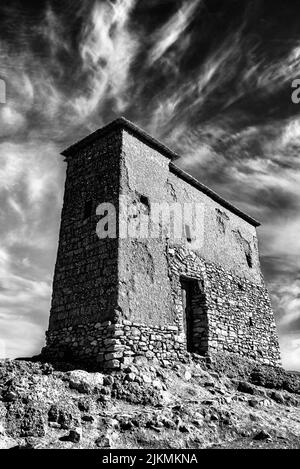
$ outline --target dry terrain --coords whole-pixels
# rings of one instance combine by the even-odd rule
[[[208,362],[197,356],[186,359],[186,363],[175,363],[171,366],[165,366],[137,357],[134,362],[121,371],[107,372],[89,372],[66,363],[50,364],[35,360],[0,360],[0,448],[225,448],[300,448],[300,376],[296,373],[289,373],[282,370],[256,364],[233,356],[216,357]]]

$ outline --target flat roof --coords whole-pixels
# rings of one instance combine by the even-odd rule
[[[105,135],[118,128],[126,129],[127,130],[134,135],[138,136],[138,138],[160,152],[171,160],[178,159],[180,156],[166,146],[130,121],[123,117],[118,118],[79,141],[69,147],[60,154],[67,157],[71,156],[79,150],[99,139],[101,137]]]
[[[261,226],[259,222],[236,207],[212,190],[200,182],[188,173],[183,170],[173,163],[173,160],[180,158],[180,156],[156,139],[130,121],[123,117],[120,117],[82,139],[69,147],[61,153],[64,156],[69,157],[73,155],[81,149],[90,144],[96,141],[100,138],[114,130],[120,128],[125,129],[129,132],[154,149],[158,151],[171,160],[169,167],[170,171],[217,202],[222,206],[246,221],[255,227]]]

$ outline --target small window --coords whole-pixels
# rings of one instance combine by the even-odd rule
[[[140,202],[144,205],[148,207],[149,207],[149,202],[148,197],[147,197],[144,195],[140,195]]]
[[[185,227],[185,232],[187,241],[190,242],[192,241],[190,226],[186,224]]]
[[[150,212],[150,205],[148,197],[143,195],[140,195],[139,198],[139,200],[143,207],[143,212],[149,214]]]
[[[91,216],[92,214],[93,205],[93,201],[92,200],[88,200],[85,202],[84,211],[84,220],[85,220]]]

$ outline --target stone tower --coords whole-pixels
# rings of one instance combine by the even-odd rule
[[[259,223],[226,201],[178,167],[174,162],[179,156],[124,118],[119,118],[75,144],[63,152],[67,163],[67,170],[58,249],[53,286],[53,294],[47,341],[44,351],[46,356],[90,362],[108,368],[117,368],[128,363],[138,354],[168,362],[182,357],[187,351],[202,354],[213,352],[233,352],[276,366],[281,363],[275,323],[268,293],[264,284],[260,266],[256,230]],[[171,236],[178,219],[180,220],[177,236]],[[149,231],[141,231],[142,220],[146,220],[145,225]],[[101,235],[99,228],[109,231],[109,236]],[[187,216],[182,207],[193,210]]]

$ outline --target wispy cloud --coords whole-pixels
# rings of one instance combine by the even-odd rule
[[[296,370],[300,371],[300,334],[289,334],[282,337],[280,341],[282,360],[283,367],[289,370]]]
[[[128,28],[128,23],[135,0],[119,0],[114,3],[96,1],[93,8],[90,19],[84,28],[80,44],[80,52],[83,70],[87,75],[86,91],[74,100],[74,109],[83,120],[88,118],[95,111],[101,112],[104,101],[111,99],[118,113],[126,107],[126,98],[125,93],[128,86],[129,72],[130,68],[138,49],[138,42],[135,36]]]
[[[153,34],[152,42],[154,44],[150,51],[148,59],[149,66],[153,66],[158,60],[162,58],[169,49],[178,41],[182,39],[182,35],[186,30],[190,24],[195,14],[196,10],[201,4],[203,0],[192,0],[184,3],[174,15],[170,18],[168,22],[161,27],[158,31]]]

